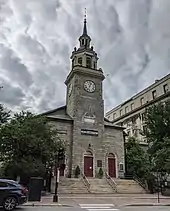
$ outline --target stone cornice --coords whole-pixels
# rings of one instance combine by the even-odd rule
[[[67,77],[66,81],[65,82],[66,86],[67,85],[73,76],[73,75],[77,73],[81,75],[88,76],[90,76],[102,79],[103,80],[105,79],[105,75],[104,77],[102,69],[97,69],[99,70],[94,69],[90,69],[83,66],[76,65],[71,71]]]

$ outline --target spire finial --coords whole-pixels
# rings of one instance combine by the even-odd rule
[[[84,19],[86,19],[87,13],[87,11],[85,7]]]
[[[87,15],[86,10],[86,8],[85,8],[84,21],[83,34],[83,35],[87,35],[87,31],[86,20]]]

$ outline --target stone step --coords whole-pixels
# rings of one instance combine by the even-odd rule
[[[82,178],[62,178],[61,180],[60,178],[59,187],[58,189],[60,193],[76,193],[74,194],[81,193],[88,193],[88,191],[86,187],[81,179]]]
[[[112,188],[107,182],[105,178],[101,179],[93,178],[89,179],[88,179],[90,183],[90,193],[113,193],[115,192]]]
[[[133,194],[146,193],[146,189],[145,191],[144,188],[141,187],[136,181],[132,180],[118,179],[114,179],[115,183],[116,181],[117,189],[117,193],[128,193]]]

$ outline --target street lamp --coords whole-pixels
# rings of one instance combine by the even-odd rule
[[[60,173],[59,166],[60,168],[60,163],[64,158],[64,148],[59,148],[58,155],[56,158],[55,163],[56,180],[55,183],[55,192],[53,198],[53,202],[58,202],[58,189],[59,179]]]

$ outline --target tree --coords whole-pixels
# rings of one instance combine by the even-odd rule
[[[1,126],[0,131],[0,161],[2,161],[6,167],[5,169],[10,168],[13,172],[13,176],[19,175],[38,176],[42,176],[49,167],[54,165],[54,162],[57,156],[58,150],[59,148],[64,147],[63,143],[57,135],[57,131],[50,126],[47,122],[45,117],[35,115],[29,112],[21,112],[15,114],[11,120],[5,124]]]
[[[146,152],[140,147],[138,140],[134,137],[129,137],[128,141],[125,146],[126,154],[126,161],[127,169],[128,173],[133,174],[135,173],[138,177],[142,178],[147,176],[149,171],[149,159]]]
[[[143,133],[145,136],[149,145],[148,150],[148,151],[153,168],[153,171],[167,172],[170,173],[170,168],[169,164],[170,158],[170,100],[169,100],[165,102],[161,102],[153,106],[148,108],[145,113],[144,118],[146,129]]]
[[[4,107],[1,103],[0,106],[0,126],[8,121],[10,116],[10,111],[9,111],[5,108]]]

